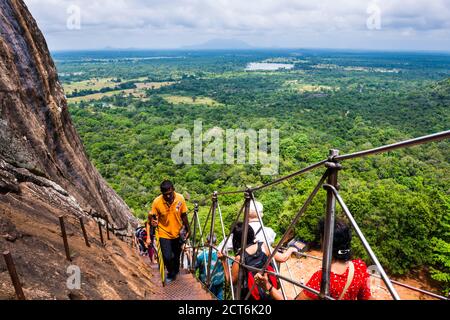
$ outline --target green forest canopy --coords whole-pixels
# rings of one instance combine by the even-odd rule
[[[450,56],[442,54],[377,53],[279,50],[275,51],[203,52],[72,52],[55,54],[61,78],[65,84],[99,77],[120,79],[125,83],[129,80],[145,77],[151,82],[174,81],[173,85],[147,90],[144,98],[128,95],[118,95],[70,105],[71,114],[93,163],[139,218],[144,219],[153,198],[159,194],[158,184],[167,177],[174,181],[179,192],[190,194],[193,200],[203,199],[214,191],[242,189],[246,185],[260,185],[278,177],[261,176],[260,166],[242,165],[175,165],[171,159],[172,142],[170,138],[173,131],[180,128],[192,129],[195,120],[202,120],[205,128],[280,129],[280,176],[291,173],[326,157],[330,148],[338,148],[343,154],[450,129]],[[347,162],[339,176],[342,195],[379,258],[391,275],[405,275],[425,270],[448,291],[450,287],[450,237],[449,140]],[[256,194],[258,200],[264,204],[265,222],[281,236],[295,213],[315,186],[324,170],[318,170]],[[307,242],[316,240],[316,224],[325,211],[325,192],[321,191],[296,228],[296,235]],[[291,70],[249,72],[244,70],[248,63],[281,58],[296,66]],[[220,199],[226,222],[230,224],[242,204],[243,196],[227,196]],[[192,102],[171,103],[167,96],[192,98]],[[358,241],[354,241],[356,255],[368,259]],[[214,105],[203,104],[197,97],[211,99],[219,103]],[[207,211],[207,204],[200,209],[203,219]],[[150,56],[155,59],[141,59]]]

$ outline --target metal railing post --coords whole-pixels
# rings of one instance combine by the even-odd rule
[[[356,221],[340,195],[337,190],[333,185],[324,185],[325,188],[333,193],[343,210],[357,234],[361,241],[365,249],[376,266],[380,275],[385,283],[394,300],[401,300],[398,294],[375,254],[369,244],[359,227]]]
[[[26,300],[25,296],[23,292],[22,286],[19,279],[11,254],[9,251],[5,251],[3,254],[4,259],[7,266],[8,271],[15,290],[16,295],[18,300]]]
[[[62,236],[65,250],[66,257],[68,261],[72,261],[68,242],[67,235],[64,222],[64,216],[60,216],[59,219],[61,231]]]
[[[233,228],[239,220],[241,215],[245,208],[245,200],[239,211],[234,221],[231,225],[230,232],[223,242],[224,244],[222,248],[219,250],[223,255],[225,252],[226,251],[228,255],[228,243],[230,239],[232,234]],[[214,274],[219,265],[220,264],[216,264],[212,272]],[[220,211],[220,207],[218,203],[219,212],[221,215]],[[231,267],[230,269],[230,279],[231,277]],[[235,300],[234,298],[233,296],[233,300]],[[231,287],[233,288],[232,284]]]
[[[281,248],[283,243],[287,240],[289,234],[293,229],[296,224],[306,211],[308,207],[313,200],[316,195],[322,187],[329,173],[329,170],[327,170],[322,177],[314,189],[305,202],[289,225],[282,238],[274,249],[268,260],[262,268],[262,272],[265,273],[270,262],[274,257],[276,253]],[[281,274],[277,277],[281,278]]]
[[[234,289],[233,282],[231,279],[231,266],[228,262],[226,265],[228,266],[228,270],[225,270],[223,271],[226,272],[228,271],[230,276],[230,284],[232,300],[235,300],[235,293]],[[223,238],[225,241],[226,237],[225,230],[222,213],[220,207],[219,202],[218,205],[218,211],[220,219],[222,231]],[[229,253],[228,250],[226,243],[224,243],[222,250],[225,250],[227,257]],[[220,262],[219,260],[213,271],[213,274]]]
[[[204,253],[205,249],[206,251],[205,244],[202,229],[200,221],[198,214],[196,216],[199,230],[200,232],[201,247]],[[207,265],[207,263],[205,254],[203,254],[203,267],[206,277],[207,269],[206,271]],[[210,210],[211,212],[211,207]],[[205,225],[206,227],[206,224]]]
[[[272,255],[273,251],[271,245],[268,240],[264,224],[262,220],[261,214],[258,209],[256,204],[256,200],[252,191],[250,191],[251,202],[252,201],[257,215],[258,221],[261,227],[261,231],[263,235],[266,246],[269,251],[270,255]],[[282,281],[283,280],[279,280],[282,294],[284,300],[287,300],[287,298],[284,285]],[[273,257],[272,261],[274,269],[277,274],[281,274],[280,269],[277,264],[277,261]],[[253,288],[250,289],[253,290]]]
[[[80,217],[79,220],[82,231],[86,246],[89,247],[90,247],[90,245],[87,233],[85,227],[84,222],[82,217]]]
[[[285,266],[286,264],[286,268],[291,279],[293,279],[293,276],[288,263],[286,261]],[[291,284],[293,285],[294,292],[296,296],[298,296],[298,292],[297,287],[295,284]],[[280,282],[281,284],[281,279]]]
[[[103,236],[101,223],[99,220],[98,222],[98,226],[100,238],[102,246],[106,246],[105,245]]]
[[[198,202],[195,202],[194,206],[193,223],[192,245],[193,251],[192,249],[192,254],[191,273],[192,271],[195,275],[196,256],[196,246],[197,226],[196,222],[198,214],[199,209],[199,205]]]
[[[243,285],[246,271],[244,267],[241,266],[245,264],[245,251],[247,247],[247,241],[249,222],[249,216],[250,204],[251,198],[249,190],[247,190],[244,195],[245,196],[244,213],[244,217],[242,234],[241,241],[241,248],[239,253],[240,259],[241,264],[239,265],[238,282],[236,286],[236,299],[241,301],[241,292]]]
[[[107,215],[105,220],[106,226],[106,228],[107,240],[112,240],[110,239],[109,228],[109,224],[110,226],[108,217]]]
[[[202,229],[201,234],[204,235],[205,235],[207,225],[212,211],[213,205],[212,203],[211,206],[210,206],[208,214],[205,220],[205,223]],[[201,226],[200,227],[201,229]]]
[[[326,219],[325,217],[324,235],[322,241],[323,252],[322,275],[320,293],[320,298],[323,299],[327,296],[329,296],[330,282],[330,276],[332,260],[333,242],[334,237],[335,217],[336,199],[334,194],[331,190],[327,190]],[[325,163],[326,167],[329,169],[329,173],[327,181],[328,184],[337,187],[338,183],[338,172],[342,166],[333,159],[339,155],[339,150],[330,150],[329,161]]]
[[[215,229],[215,219],[218,201],[218,197],[217,192],[214,192],[212,199],[212,207],[211,222],[209,238],[209,247],[208,260],[207,271],[206,286],[208,287],[210,286],[211,278],[211,266],[212,260],[213,240],[213,236]]]

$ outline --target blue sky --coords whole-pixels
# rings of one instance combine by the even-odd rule
[[[255,47],[324,48],[390,50],[425,50],[450,51],[450,1],[445,0],[284,0],[92,0],[24,0],[45,34],[50,50],[120,48],[149,48],[153,49],[174,48],[202,43],[212,39],[235,39],[244,41]]]

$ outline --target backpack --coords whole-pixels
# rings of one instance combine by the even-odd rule
[[[251,293],[251,297],[255,300],[270,300],[271,298],[270,294],[266,294],[265,290],[256,285],[254,279],[256,272],[248,271],[247,274],[246,284],[243,285],[246,287],[246,293],[244,297],[248,294],[248,290],[250,290],[253,286],[253,289]],[[257,251],[252,255],[245,253],[245,263],[250,266],[258,268],[262,268],[267,261],[268,257],[262,250],[262,242],[259,242]],[[269,274],[269,281],[273,286],[276,290],[278,288],[278,284],[277,279],[273,274]],[[267,269],[267,271],[274,272],[274,267],[270,264]]]
[[[141,240],[146,240],[147,234],[146,229],[143,227],[138,227],[136,230],[135,234],[136,238],[140,239]]]

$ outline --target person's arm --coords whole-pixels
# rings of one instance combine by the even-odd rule
[[[156,205],[156,200],[152,203],[152,207],[150,212],[149,213],[149,223],[152,225],[150,226],[157,227],[158,225],[158,211]]]
[[[187,215],[188,209],[185,201],[183,198],[181,208],[180,207],[181,214],[181,218],[186,231],[186,239],[188,239],[190,235],[190,228],[188,219]]]
[[[255,280],[257,284],[267,292],[269,293],[271,297],[275,300],[284,300],[284,298],[281,290],[275,288],[270,282],[267,273],[263,276],[260,272],[255,276]],[[313,300],[305,294],[306,289],[305,291],[304,289],[295,299],[296,300]],[[292,300],[292,297],[288,297],[289,300]]]
[[[261,273],[257,273],[255,277],[255,281],[257,285],[264,289],[274,300],[284,300],[283,294],[282,294],[281,290],[275,288],[271,282],[269,280],[267,273],[263,275]]]
[[[223,266],[224,270],[225,278],[225,280],[228,284],[230,281],[230,276],[229,271],[228,258],[222,254],[223,253],[219,250],[217,254],[218,256],[218,258],[221,262]]]
[[[269,227],[265,227],[265,230],[267,235],[268,241],[270,246],[273,246],[274,242],[275,242],[276,234],[273,229]]]
[[[295,247],[291,247],[283,253],[278,252],[274,255],[274,259],[278,262],[282,263],[287,261],[291,256],[293,253],[298,252],[298,249],[294,248]],[[266,245],[264,243],[263,247],[266,254],[266,255],[270,256],[270,252]]]
[[[187,213],[185,213],[181,215],[181,218],[184,226],[186,230],[186,239],[188,239],[190,235],[189,221],[188,220]]]
[[[151,244],[151,232],[150,234],[151,230],[151,215],[149,212],[148,219],[148,220],[146,224],[146,230],[147,234],[146,245],[148,248]]]
[[[312,300],[311,298],[307,296],[305,292],[306,291],[305,289],[294,299],[297,300]]]
[[[235,259],[235,261],[232,266],[232,280],[234,284],[238,282],[239,270],[239,268],[240,256],[236,256]]]

